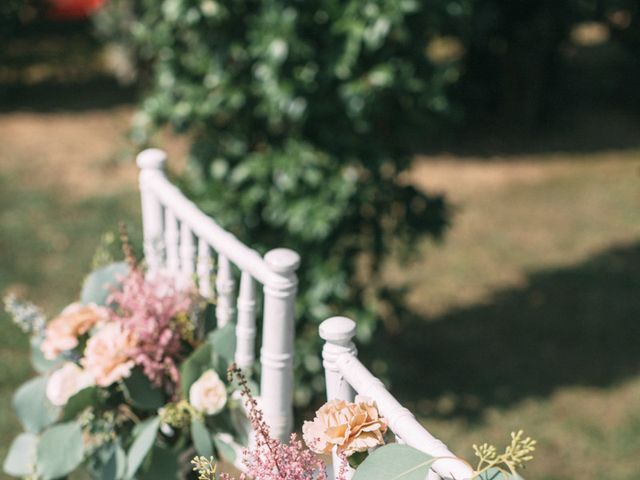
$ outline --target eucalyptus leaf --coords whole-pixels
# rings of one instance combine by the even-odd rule
[[[185,397],[188,397],[190,387],[201,375],[205,371],[213,367],[212,354],[212,347],[210,343],[205,343],[199,347],[184,361],[180,368],[180,377],[182,392]]]
[[[170,449],[157,446],[154,446],[151,452],[151,460],[143,471],[138,472],[137,477],[141,480],[175,480],[179,478],[178,473],[184,465],[177,452]]]
[[[507,471],[500,469],[496,468],[492,468],[477,476],[477,480],[523,480],[523,477],[522,477],[516,473],[511,473]]]
[[[75,422],[68,422],[53,426],[46,430],[41,436],[37,448],[37,473],[45,480],[56,479],[67,475],[73,471],[79,466],[83,459],[84,448],[83,443],[82,430],[80,424]]]
[[[123,478],[126,472],[126,455],[122,447],[119,442],[115,442],[110,450],[109,455],[100,473],[100,480],[119,480]]]
[[[42,338],[36,337],[35,336],[30,339],[30,358],[32,366],[39,373],[46,373],[52,370],[64,361],[60,358],[52,360],[49,360],[45,358],[40,348]]]
[[[208,341],[211,345],[214,353],[218,355],[225,360],[227,364],[231,364],[234,360],[236,348],[236,339],[235,326],[233,323],[229,323],[221,328],[212,331],[208,336]]]
[[[219,433],[213,436],[213,441],[216,449],[220,457],[229,463],[234,464],[241,454],[241,447],[235,443],[233,438],[230,434]]]
[[[81,303],[86,305],[92,303],[101,306],[107,306],[107,299],[113,290],[119,286],[121,277],[125,276],[129,270],[126,262],[117,262],[98,269],[89,274],[84,281],[80,298]]]
[[[146,410],[156,410],[165,404],[165,399],[162,390],[153,385],[146,375],[138,368],[132,371],[130,376],[124,380],[124,393],[128,400],[136,407]]]
[[[22,424],[27,431],[33,433],[38,433],[48,426],[55,422],[60,412],[59,408],[51,404],[46,395],[47,378],[41,376],[30,380],[21,386],[14,395],[13,400],[13,405]]]
[[[135,430],[135,438],[129,450],[127,457],[127,465],[125,478],[132,479],[155,443],[160,423],[160,418],[156,416],[148,419],[138,425]]]
[[[191,422],[191,436],[196,452],[201,456],[209,457],[213,455],[213,447],[211,435],[203,421],[194,417]]]
[[[18,435],[13,441],[3,465],[4,472],[15,477],[26,477],[32,474],[34,470],[36,461],[36,452],[38,441],[38,437],[34,434],[25,432]]]
[[[81,390],[69,398],[62,410],[62,421],[69,421],[73,419],[84,410],[89,407],[97,405],[99,402],[99,395],[98,388],[94,386],[90,386]]]
[[[416,449],[406,445],[394,444],[390,444],[377,449],[366,458],[355,472],[353,480],[425,480],[434,459],[430,456]]]

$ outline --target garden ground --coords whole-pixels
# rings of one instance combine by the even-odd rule
[[[639,149],[627,146],[585,151],[563,146],[487,155],[443,154],[418,159],[409,179],[422,187],[446,193],[456,209],[452,225],[443,244],[428,242],[416,246],[417,256],[401,268],[391,260],[384,273],[390,284],[409,284],[409,311],[402,317],[400,334],[386,336],[393,391],[414,407],[425,424],[458,452],[471,458],[471,444],[487,441],[505,444],[510,430],[522,428],[540,441],[537,458],[525,473],[532,479],[633,479],[640,470],[640,358],[637,347],[640,336],[640,226]],[[4,111],[0,117],[0,292],[15,291],[39,304],[51,315],[75,298],[101,234],[124,219],[136,233],[140,228],[136,175],[125,134],[132,107],[124,102],[85,108],[56,108]],[[4,313],[0,314],[0,453],[3,457],[19,427],[10,407],[11,392],[30,375],[25,340]],[[176,157],[185,148],[173,139],[168,144]]]

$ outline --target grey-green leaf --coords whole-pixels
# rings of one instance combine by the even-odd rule
[[[208,337],[209,342],[213,348],[213,352],[223,358],[228,365],[234,361],[236,346],[235,324],[229,323],[221,328],[215,330],[210,333]]]
[[[128,273],[128,265],[124,262],[117,262],[96,270],[87,276],[84,282],[80,298],[82,304],[86,304],[93,303],[104,307],[107,303],[107,298],[111,293],[120,283],[120,278],[124,276]]]
[[[232,464],[236,461],[239,451],[238,453],[237,445],[233,445],[233,437],[227,434],[216,434],[213,438],[213,442],[220,457],[226,461]]]
[[[491,468],[477,477],[477,480],[524,480],[520,475],[511,473],[497,468]]]
[[[30,358],[33,368],[39,373],[46,373],[50,371],[55,367],[62,363],[62,359],[49,360],[45,358],[40,348],[41,343],[43,339],[36,337],[32,337],[30,341],[31,348],[30,353]]]
[[[93,406],[99,403],[99,397],[98,388],[94,386],[90,386],[81,390],[69,398],[66,404],[63,408],[62,421],[68,421],[73,420],[75,417],[88,407]]]
[[[83,456],[84,450],[81,426],[75,422],[69,422],[56,425],[49,428],[42,434],[37,447],[37,473],[45,480],[56,479],[67,475],[77,468],[83,460]]]
[[[38,433],[55,421],[59,415],[60,409],[51,404],[46,396],[47,377],[36,377],[23,384],[15,393],[13,399],[13,405],[16,411],[18,417],[26,430],[32,433]]]
[[[156,410],[165,404],[163,392],[159,388],[155,387],[144,373],[138,369],[134,369],[129,377],[124,380],[124,391],[127,398],[133,405],[146,410]]]
[[[355,472],[353,480],[423,480],[425,479],[434,460],[432,457],[418,450],[406,445],[390,444],[376,450],[368,456]]]
[[[133,478],[142,463],[154,444],[156,439],[160,423],[159,417],[151,417],[137,426],[135,439],[129,450],[127,457],[127,461],[126,478],[129,479]]]
[[[197,453],[202,456],[209,457],[213,455],[213,447],[210,433],[202,420],[196,418],[192,418],[191,425],[191,435],[194,446]]]
[[[184,465],[183,460],[178,456],[178,452],[171,449],[156,446],[152,449],[151,456],[151,461],[148,466],[142,471],[138,472],[137,477],[141,480],[174,480],[179,478],[178,473]]]
[[[34,434],[25,432],[18,435],[11,444],[8,455],[5,459],[3,466],[4,472],[11,476],[20,477],[26,477],[32,474],[35,466],[38,437]]]
[[[204,371],[212,367],[212,347],[209,343],[205,343],[196,349],[186,360],[182,365],[180,369],[180,377],[182,392],[185,397],[188,397],[190,387],[200,376]]]
[[[118,480],[123,478],[126,472],[126,455],[122,447],[119,442],[114,443],[109,457],[100,473],[101,480]]]

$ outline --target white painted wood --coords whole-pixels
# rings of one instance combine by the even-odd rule
[[[285,442],[292,428],[293,418],[293,365],[295,309],[295,298],[298,284],[295,272],[300,263],[300,256],[290,249],[274,249],[265,254],[265,261],[270,269],[280,275],[277,280],[271,280],[264,285],[263,341],[261,351],[261,394],[265,419],[269,425],[273,436]]]
[[[320,335],[325,341],[322,352],[323,365],[325,372],[325,376],[327,395],[327,401],[339,399],[351,402],[355,399],[355,392],[351,385],[344,379],[338,364],[338,358],[342,355],[357,356],[357,350],[352,340],[356,332],[356,323],[345,317],[333,317],[324,321],[319,327]],[[332,454],[333,466],[332,477],[337,478],[340,467],[343,460],[339,458],[334,450]],[[344,466],[344,477],[348,480],[354,475],[355,471],[348,464]]]
[[[234,296],[235,284],[229,259],[223,255],[219,255],[218,260],[218,266],[216,278],[216,289],[217,293],[216,302],[216,316],[218,329],[233,321],[235,313]]]
[[[199,292],[205,299],[212,299],[214,295],[211,283],[213,264],[211,256],[211,250],[208,244],[201,237],[198,241],[198,250],[196,272],[197,270]]]
[[[164,173],[166,154],[159,149],[149,149],[140,153],[136,159],[139,167],[143,217],[145,255],[150,271],[163,268],[192,279],[197,276],[199,292],[210,299],[212,292],[212,250],[218,255],[218,268],[215,287],[217,295],[216,313],[219,327],[234,320],[235,310],[233,264],[241,271],[240,290],[237,301],[238,318],[236,327],[237,339],[236,361],[245,370],[250,369],[255,359],[256,317],[256,282],[264,286],[263,341],[261,351],[261,400],[266,421],[275,437],[286,440],[292,428],[294,306],[297,286],[296,269],[299,263],[299,256],[291,250],[277,249],[270,252],[263,258],[258,252],[245,245],[202,212],[173,185],[169,182]]]
[[[434,437],[418,422],[410,411],[402,406],[388,391],[381,382],[359,361],[351,340],[355,333],[355,322],[345,317],[332,317],[320,325],[320,335],[326,342],[323,352],[323,364],[331,373],[326,372],[328,399],[343,397],[333,395],[348,395],[348,390],[343,386],[343,382],[347,383],[357,392],[375,400],[382,415],[388,420],[390,429],[408,445],[440,459],[435,461],[428,477],[429,480],[443,479],[448,480],[472,479],[473,471],[467,463],[459,459],[439,440]],[[334,473],[337,473],[338,464],[334,462]]]
[[[255,340],[257,331],[256,324],[256,302],[255,281],[248,272],[241,272],[240,289],[237,304],[236,347],[235,360],[238,366],[245,371],[249,371],[253,368],[253,364],[255,360]]]
[[[179,228],[177,219],[173,211],[169,208],[165,208],[165,231],[164,235],[165,241],[166,263],[166,268],[171,272],[178,273],[180,263],[179,256]]]
[[[165,181],[164,166],[167,157],[163,151],[158,149],[149,149],[140,153],[136,159],[137,164],[141,171],[139,179],[143,220],[143,243],[146,263],[149,271],[153,271],[161,267],[163,263],[162,254],[163,232],[163,217],[162,206],[154,186],[159,182]]]
[[[205,214],[192,202],[185,197],[180,190],[169,182],[160,168],[159,174],[148,174],[147,170],[141,171],[141,177],[144,177],[145,188],[159,200],[165,208],[172,210],[179,221],[188,225],[195,236],[204,240],[219,254],[223,255],[241,270],[249,272],[253,278],[264,285],[273,282],[287,281],[283,276],[270,268],[259,253],[240,242],[234,235],[220,227],[214,220]],[[158,234],[154,228],[149,228],[149,235]],[[147,158],[146,150],[137,157]],[[162,227],[160,221],[157,231],[161,233]],[[143,209],[143,222],[148,222],[144,218],[145,214]],[[149,149],[156,152],[156,149]]]
[[[185,222],[181,222],[180,227],[180,273],[186,278],[192,278],[195,271],[194,265],[195,259],[195,254],[194,237],[189,227]]]

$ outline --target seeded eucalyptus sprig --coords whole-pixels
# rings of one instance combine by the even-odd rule
[[[505,448],[504,452],[498,456],[496,446],[486,443],[479,446],[474,444],[473,447],[475,454],[479,459],[476,471],[476,479],[489,469],[496,468],[501,470],[508,469],[511,473],[515,473],[517,469],[523,468],[525,463],[533,459],[532,453],[535,449],[536,441],[529,437],[523,438],[523,430],[511,433],[511,444]]]

